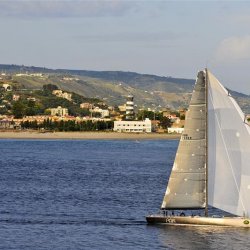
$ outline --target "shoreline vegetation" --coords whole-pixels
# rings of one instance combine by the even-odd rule
[[[37,139],[54,140],[58,139],[79,140],[115,140],[113,139],[122,140],[161,140],[180,139],[180,134],[155,133],[130,133],[108,132],[50,132],[30,131],[0,131],[0,139]]]

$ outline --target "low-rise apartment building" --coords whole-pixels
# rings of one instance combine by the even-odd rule
[[[152,132],[152,126],[151,119],[150,121],[147,117],[144,121],[114,121],[114,128],[113,130],[117,132],[144,132],[148,133]]]

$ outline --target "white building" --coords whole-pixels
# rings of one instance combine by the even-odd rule
[[[13,102],[14,101],[18,101],[20,99],[20,95],[15,95],[15,93],[12,97]]]
[[[63,92],[62,90],[54,90],[53,89],[52,94],[57,96],[61,96]]]
[[[26,73],[19,73],[17,74],[14,75],[19,77],[20,76],[30,76]]]
[[[62,98],[66,99],[70,101],[72,101],[72,94],[70,93],[65,92],[62,94]]]
[[[122,112],[126,112],[126,104],[118,106],[119,111]]]
[[[68,114],[68,110],[67,108],[63,108],[60,106],[56,107],[58,108],[52,108],[50,109],[52,117],[53,116],[67,116]]]
[[[64,92],[61,90],[54,90],[53,89],[52,94],[58,96],[56,97],[60,97],[66,99],[70,101],[72,101],[72,94],[70,93]]]
[[[2,84],[2,86],[5,90],[6,91],[11,91],[12,90],[12,86],[9,84]]]
[[[168,133],[176,133],[180,134],[183,133],[184,129],[185,128],[174,127],[170,127],[172,128],[168,128]]]
[[[145,132],[149,133],[152,132],[152,126],[151,119],[150,121],[147,117],[144,121],[114,121],[114,131],[121,132]]]
[[[110,113],[109,115],[109,110],[104,109],[102,110],[101,111],[101,116],[102,118],[107,117],[109,117]]]
[[[73,80],[78,81],[79,79],[80,78],[73,77],[63,77],[62,80],[67,81],[75,81]]]
[[[34,97],[28,97],[27,100],[30,101],[36,102],[36,98]]]
[[[85,109],[92,109],[93,108],[93,104],[89,103],[81,103],[80,106],[80,108]]]
[[[98,108],[100,107],[95,107],[94,109],[90,109],[90,112],[93,113],[100,113],[101,114],[101,118],[108,117],[109,115],[109,110]]]
[[[20,76],[26,76],[33,77],[31,76],[38,77],[43,77],[43,74],[41,73],[29,73],[31,74],[27,73],[19,73],[14,75],[19,77]]]

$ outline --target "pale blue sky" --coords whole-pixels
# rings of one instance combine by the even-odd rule
[[[187,78],[195,78],[197,71],[207,66],[225,86],[250,95],[250,1],[155,1],[125,1],[118,0],[108,1],[81,1],[77,0],[51,1],[32,0],[28,1],[0,0],[0,35],[1,39],[0,54],[0,63],[9,64],[19,64],[57,68],[100,70],[119,70]]]

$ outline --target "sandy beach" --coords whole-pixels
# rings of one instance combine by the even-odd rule
[[[176,134],[158,133],[140,133],[142,134],[136,133],[128,133],[106,132],[49,132],[29,131],[0,131],[0,139],[46,139],[50,140],[59,139],[70,139],[89,140],[91,139],[96,140],[101,139],[106,140],[110,139],[131,140],[151,140],[155,139],[159,140],[179,139],[180,135]]]

